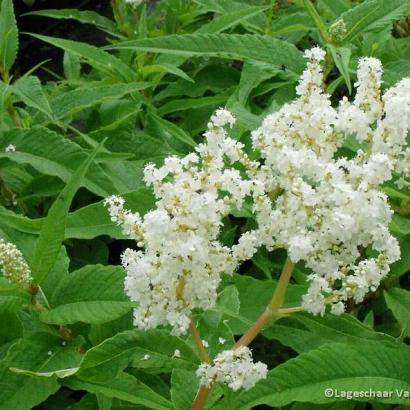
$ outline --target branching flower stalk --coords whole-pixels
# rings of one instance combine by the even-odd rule
[[[142,216],[124,208],[125,201],[120,197],[114,196],[106,200],[112,221],[121,226],[123,233],[137,242],[138,250],[127,249],[122,256],[122,263],[126,271],[125,290],[131,300],[139,303],[134,312],[134,322],[141,330],[170,325],[172,334],[183,335],[190,329],[203,363],[197,371],[202,386],[193,405],[193,409],[201,409],[213,383],[223,383],[233,390],[250,388],[267,374],[266,364],[252,362],[251,351],[247,347],[272,318],[304,310],[315,315],[324,315],[326,311],[338,316],[345,311],[347,301],[361,303],[368,292],[374,292],[389,272],[390,265],[401,257],[398,242],[389,232],[392,211],[380,186],[393,178],[394,173],[401,176],[395,182],[401,186],[407,186],[410,175],[410,150],[405,148],[407,131],[410,127],[410,79],[404,79],[381,95],[382,67],[379,59],[363,58],[359,60],[355,99],[350,102],[345,96],[336,108],[332,106],[329,95],[323,89],[325,52],[317,46],[305,52],[308,63],[296,89],[298,97],[264,119],[262,125],[252,133],[253,156],[260,160],[251,160],[242,143],[229,136],[227,130],[236,122],[231,113],[221,108],[211,117],[203,144],[199,144],[196,151],[181,158],[174,156],[166,158],[163,166],[147,165],[143,174],[146,184],[153,187],[157,207]],[[262,245],[268,250],[285,249],[288,256],[271,301],[264,312],[231,349],[222,351],[211,361],[191,318],[194,311],[211,309],[215,306],[222,273],[234,273],[243,262],[251,259]],[[245,202],[250,203],[256,227],[241,234],[233,246],[224,246],[219,240],[223,221],[233,210],[242,208]],[[301,306],[281,308],[295,263],[302,261],[309,271],[307,293],[303,296]],[[354,137],[362,147],[348,159],[338,153],[348,137]]]

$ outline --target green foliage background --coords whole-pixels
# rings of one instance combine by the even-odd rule
[[[0,277],[0,410],[47,409],[189,409],[199,385],[194,372],[200,362],[191,337],[179,338],[162,329],[143,332],[132,327],[132,304],[123,293],[124,271],[118,265],[120,252],[131,244],[111,221],[101,199],[111,194],[122,194],[129,209],[145,213],[155,203],[151,191],[142,185],[142,169],[147,162],[161,163],[168,154],[182,155],[192,150],[199,141],[213,110],[224,105],[238,118],[232,134],[249,146],[249,134],[266,115],[294,98],[296,81],[304,68],[303,50],[317,43],[328,51],[326,66],[327,90],[336,99],[351,94],[359,56],[377,56],[385,66],[384,87],[389,87],[410,73],[410,0],[277,0],[163,0],[134,9],[117,0],[112,0],[113,16],[111,20],[92,11],[64,10],[41,10],[30,14],[59,20],[74,19],[104,33],[106,45],[102,48],[88,43],[30,33],[24,33],[63,51],[63,73],[56,73],[53,81],[41,82],[38,75],[42,67],[35,67],[18,78],[12,75],[20,40],[11,0],[1,0],[0,25],[0,237],[19,246],[31,268],[37,285],[29,295]],[[389,184],[383,187],[395,212],[391,229],[402,245],[402,260],[393,265],[391,273],[378,291],[370,295],[361,306],[350,306],[348,315],[316,317],[300,313],[274,321],[252,345],[256,358],[269,364],[269,377],[250,390],[233,395],[215,388],[206,408],[222,409],[281,408],[294,410],[317,409],[390,409],[410,405],[409,397],[347,400],[325,398],[324,388],[343,390],[410,390],[410,297],[408,272],[410,268],[410,192]],[[196,319],[213,355],[223,348],[217,338],[224,337],[229,345],[259,316],[270,298],[285,257],[281,251],[269,253],[262,249],[237,275],[224,278],[216,308],[205,313],[198,312]],[[253,222],[245,208],[226,222],[222,239],[229,244]],[[298,264],[285,306],[296,305],[306,289],[306,269]],[[346,155],[358,148],[352,142],[342,147]],[[5,152],[10,143],[16,147],[16,152]],[[180,358],[172,357],[176,348],[182,353]],[[344,20],[346,30],[340,30],[339,20]]]

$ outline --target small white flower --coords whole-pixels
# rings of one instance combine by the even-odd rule
[[[48,350],[47,355],[52,356],[53,352],[52,354],[52,351],[49,351]]]
[[[223,108],[219,108],[211,118],[211,120],[215,126],[220,127],[222,127],[229,124],[229,125],[231,129],[235,122],[235,119],[229,111]]]
[[[14,152],[16,151],[16,147],[12,144],[10,144],[5,148],[5,152],[7,153],[10,152]]]
[[[179,350],[177,349],[176,349],[173,354],[172,357],[175,358],[180,358],[181,356],[181,354]]]
[[[222,345],[225,344],[226,340],[225,338],[221,337],[219,337],[218,341],[220,342],[218,343]]]
[[[209,345],[208,341],[204,340],[202,340],[202,343],[205,348],[208,348],[209,346]]]
[[[142,358],[141,360],[145,361],[150,359],[151,356],[149,354],[145,354]]]

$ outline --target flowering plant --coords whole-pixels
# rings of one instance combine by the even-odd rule
[[[196,340],[204,361],[197,372],[205,389],[199,392],[193,408],[200,408],[207,392],[215,381],[226,384],[234,391],[253,387],[258,380],[266,378],[268,368],[260,362],[253,364],[250,350],[246,347],[273,316],[301,311],[324,315],[327,304],[334,315],[343,314],[347,301],[362,302],[368,293],[376,291],[381,281],[389,273],[389,265],[400,258],[400,249],[397,241],[389,232],[392,211],[379,185],[391,179],[393,171],[404,173],[396,183],[405,184],[409,174],[409,151],[405,148],[407,132],[410,128],[410,79],[404,79],[381,96],[382,65],[378,59],[362,58],[359,63],[356,97],[351,104],[344,96],[336,110],[332,107],[329,96],[323,89],[323,72],[321,66],[326,54],[321,48],[316,47],[304,52],[309,63],[297,86],[298,99],[265,118],[261,126],[252,133],[252,146],[261,160],[251,160],[241,143],[229,137],[224,127],[232,128],[235,120],[231,113],[223,108],[217,110],[204,134],[206,141],[198,146],[195,153],[179,158],[174,156],[168,157],[159,169],[151,163],[144,168],[145,184],[153,186],[157,209],[148,212],[142,217],[123,208],[124,200],[114,195],[106,200],[112,220],[121,226],[124,234],[137,241],[138,251],[127,249],[122,256],[122,263],[126,271],[125,290],[130,299],[139,305],[134,312],[134,324],[141,329],[150,329],[163,325],[172,327],[172,334],[183,335],[190,328],[195,340],[198,331],[192,316],[195,309],[210,309],[215,307],[222,273],[232,274],[243,262],[252,258],[262,245],[271,252],[276,248],[286,248],[288,257],[271,301],[257,320],[230,350],[224,350],[211,361],[201,339]],[[241,209],[247,200],[256,224],[256,228],[245,231],[231,247],[223,246],[218,239],[224,218],[235,209]],[[311,271],[308,277],[309,286],[300,306],[281,309],[293,268],[301,260]],[[353,158],[335,155],[348,136],[354,136],[358,142],[366,144],[366,150],[359,149]],[[365,251],[371,249],[375,255],[367,257]]]

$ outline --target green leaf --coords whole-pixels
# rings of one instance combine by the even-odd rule
[[[1,0],[0,19],[0,73],[8,73],[8,72],[14,63],[17,56],[18,46],[18,30],[14,13],[12,0]]]
[[[323,317],[313,316],[309,314],[298,314],[283,318],[278,320],[271,326],[264,331],[264,335],[269,338],[279,340],[283,345],[288,346],[299,353],[314,349],[331,342],[338,342],[353,345],[368,342],[369,344],[395,344],[395,339],[390,336],[383,333],[376,332],[351,315],[336,316],[329,314]]]
[[[161,106],[158,110],[158,114],[161,116],[171,113],[179,111],[194,109],[199,108],[210,106],[214,106],[216,107],[225,104],[229,96],[226,92],[215,96],[196,98],[197,99],[175,99]]]
[[[403,235],[410,235],[410,220],[398,214],[394,214],[392,218],[392,220],[389,226],[390,230],[394,233],[397,233]]]
[[[79,322],[98,324],[107,322],[122,316],[131,310],[134,305],[125,295],[123,290],[124,270],[118,266],[88,265],[64,277],[59,283],[49,302],[51,309],[40,314],[40,318],[43,322],[53,324],[69,324]]]
[[[27,106],[32,107],[38,110],[44,114],[50,119],[52,119],[52,112],[50,104],[44,91],[43,90],[40,80],[34,76],[24,76],[15,82],[12,87],[13,91],[17,97],[23,101]]]
[[[62,9],[58,10],[50,9],[43,10],[38,10],[23,14],[26,16],[31,15],[39,16],[48,17],[56,19],[73,19],[86,24],[91,24],[104,31],[115,36],[118,36],[118,31],[115,23],[111,20],[91,10],[81,11],[74,9]]]
[[[64,236],[66,225],[67,217],[72,200],[75,194],[82,184],[87,171],[102,145],[101,143],[83,163],[74,174],[63,190],[58,196],[50,208],[46,219],[42,225],[41,231],[34,250],[34,254],[31,265],[32,276],[36,283],[40,283],[47,275],[52,268],[58,256]]]
[[[5,358],[0,361],[0,409],[4,410],[17,409],[22,410],[31,409],[42,402],[50,395],[60,389],[55,376],[47,377],[37,376],[46,373],[55,373],[62,369],[73,368],[77,367],[81,359],[81,355],[76,350],[76,343],[63,345],[61,339],[49,333],[39,333],[29,338],[21,339],[10,348]],[[27,376],[24,374],[31,374],[36,377]],[[12,372],[10,368],[16,369]]]
[[[404,289],[396,288],[392,288],[389,290],[384,292],[386,303],[389,308],[393,313],[394,316],[400,324],[404,330],[406,336],[410,336],[410,292]]]
[[[86,87],[88,88],[78,88],[61,94],[52,100],[53,110],[56,117],[60,119],[70,116],[77,112],[82,111],[87,108],[104,102],[110,99],[117,99],[129,94],[145,89],[151,86],[151,83],[138,82],[136,83],[132,83],[109,85],[99,85],[98,83]]]
[[[122,233],[120,227],[111,221],[109,214],[102,200],[100,202],[83,207],[73,212],[69,213],[64,238],[91,239],[102,235],[106,235],[118,239],[127,239]],[[45,218],[31,219],[15,213],[0,206],[0,226],[9,226],[21,232],[39,235],[40,231]],[[143,215],[155,206],[155,198],[151,190],[145,187],[131,192],[120,195],[126,200],[126,207]]]
[[[301,73],[305,65],[301,52],[296,49],[294,45],[266,36],[241,34],[243,35],[229,34],[191,34],[187,35],[173,35],[155,38],[128,41],[120,43],[111,48],[140,50],[144,51],[177,55],[188,57],[192,56],[209,57],[216,57],[243,60],[252,60],[270,64],[275,67],[279,68],[282,64],[286,65],[295,78]]]
[[[195,148],[196,144],[189,134],[175,124],[160,117],[155,113],[150,111],[149,117],[150,123],[145,130],[154,135],[155,135],[164,140],[173,149],[179,152],[185,152],[190,148]]]
[[[155,392],[149,387],[131,375],[126,373],[120,373],[115,379],[105,383],[89,382],[74,378],[65,380],[64,384],[71,389],[76,390],[85,390],[95,394],[101,393],[108,397],[116,398],[122,400],[135,404],[144,406],[147,408],[156,410],[173,409],[172,403],[161,395]]]
[[[0,134],[0,158],[7,158],[19,164],[29,164],[38,171],[44,174],[56,176],[66,182],[70,180],[75,172],[87,158],[87,152],[83,150],[80,146],[59,134],[44,127],[34,127],[30,129],[16,128]],[[91,191],[102,197],[118,192],[114,185],[111,183],[99,165],[95,164],[89,170],[84,179],[84,186]],[[5,147],[9,144],[13,144],[16,148],[15,152],[5,153]]]
[[[349,65],[351,54],[350,48],[342,47],[335,47],[330,44],[327,45],[330,51],[336,66],[343,77],[347,86],[350,95],[352,92],[352,87],[349,72]]]
[[[109,76],[117,80],[119,77],[126,81],[133,81],[136,77],[136,73],[126,64],[114,56],[97,47],[84,43],[75,41],[29,33],[32,36],[47,43],[51,44],[77,56],[82,58],[87,63],[96,69]]]
[[[235,410],[247,410],[259,404],[264,404],[275,407],[284,406],[293,402],[307,402],[320,404],[339,400],[335,398],[326,398],[325,389],[332,389],[339,392],[344,391],[393,391],[391,397],[382,399],[376,398],[371,400],[385,403],[404,404],[410,400],[404,396],[400,397],[398,393],[410,390],[410,348],[404,345],[394,348],[381,345],[372,345],[371,349],[366,343],[351,345],[335,343],[323,346],[288,361],[269,372],[266,380],[262,380],[252,389],[237,396],[235,403]],[[369,401],[366,397],[355,399],[361,401]]]
[[[224,14],[223,15],[200,27],[195,33],[203,33],[214,34],[219,33],[226,30],[239,24],[245,20],[258,14],[264,11],[271,6],[260,7],[256,6],[250,6],[252,7],[247,7]]]
[[[384,29],[395,21],[405,16],[410,10],[410,4],[408,1],[398,0],[368,0],[350,9],[341,15],[340,18],[344,20],[348,31],[344,39],[346,41],[351,41],[357,36],[364,33],[373,31],[376,32]]]
[[[65,78],[69,80],[76,80],[80,79],[81,73],[81,69],[80,58],[76,55],[66,51],[64,52],[63,61],[63,66]]]
[[[177,66],[167,63],[163,62],[164,63],[158,64],[149,65],[142,67],[142,72],[144,75],[144,77],[152,73],[159,72],[171,73],[190,82],[194,82],[194,80],[190,77],[182,70],[177,67]]]
[[[399,239],[399,243],[401,251],[401,259],[392,264],[390,268],[390,277],[395,277],[397,278],[402,276],[407,273],[410,269],[410,254],[409,250],[410,242],[410,236],[406,236]]]
[[[144,331],[135,329],[119,333],[89,350],[84,357],[80,370],[77,376],[83,379],[101,382],[116,378],[119,373],[130,365],[137,368],[141,368],[154,369],[158,372],[163,373],[170,372],[173,368],[192,369],[196,369],[198,362],[197,356],[189,346],[181,339],[175,336],[170,335],[168,331],[155,329],[155,330]],[[179,350],[181,357],[173,357],[175,350]]]

